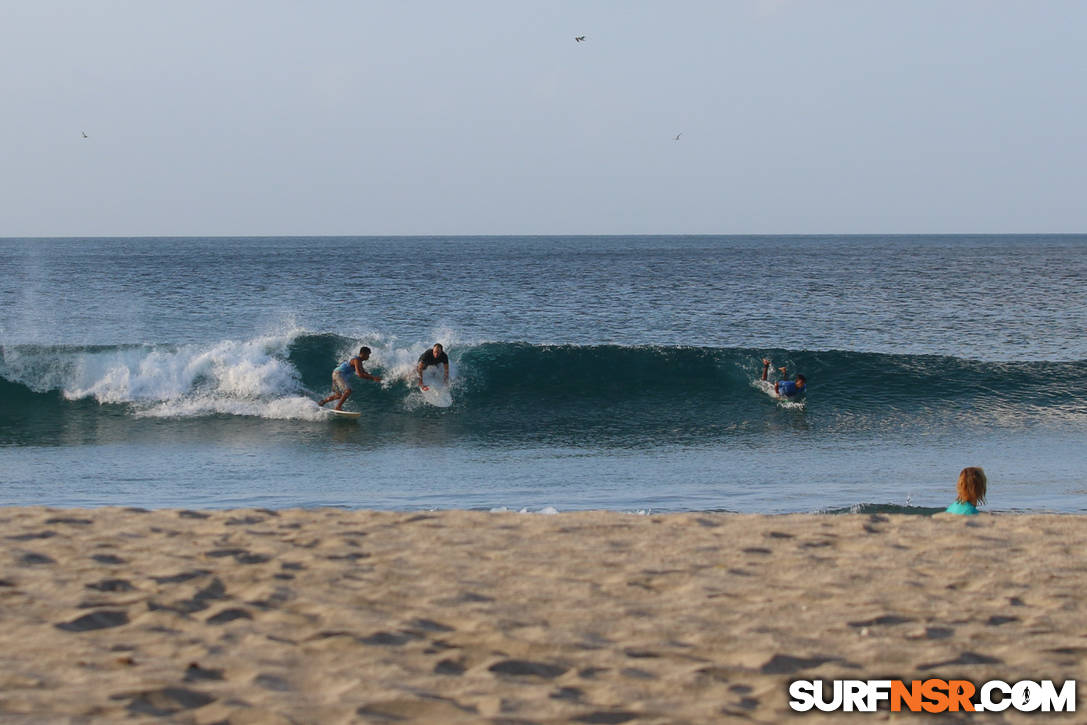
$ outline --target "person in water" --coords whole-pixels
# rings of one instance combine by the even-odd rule
[[[782,397],[796,397],[806,393],[806,380],[805,376],[801,374],[796,374],[795,380],[791,381],[787,379],[778,380],[774,386],[774,393]],[[767,382],[768,371],[772,362],[768,359],[764,359],[761,380]],[[778,369],[784,377],[786,374],[786,367],[779,367]]]
[[[440,343],[435,343],[432,348],[427,350],[419,357],[417,367],[418,384],[421,390],[426,391],[430,388],[424,384],[422,375],[425,368],[442,364],[444,367],[444,384],[448,386],[449,378],[449,362],[448,357]]]
[[[967,467],[960,472],[957,483],[957,500],[946,508],[947,513],[966,515],[978,515],[977,505],[985,502],[987,479],[983,469],[979,467]]]
[[[369,359],[371,352],[370,347],[362,346],[359,351],[358,355],[336,367],[332,373],[332,394],[319,402],[318,406],[323,406],[330,401],[338,399],[335,410],[342,410],[343,404],[353,392],[350,383],[352,377],[372,380],[379,383],[382,378],[368,373],[363,367],[362,363]]]

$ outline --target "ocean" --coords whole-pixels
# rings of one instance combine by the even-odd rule
[[[361,237],[0,239],[0,505],[289,508],[326,506],[407,510],[451,508],[540,512],[598,509],[633,512],[725,511],[757,513],[879,511],[933,514],[952,502],[959,469],[979,465],[989,474],[989,511],[1087,511],[1087,235],[856,236]],[[363,412],[358,420],[330,420],[313,402],[329,393],[331,370],[363,345],[374,350],[367,368],[384,382],[357,381],[347,408]],[[451,360],[451,407],[430,407],[413,384],[415,360],[436,341],[444,344]],[[809,380],[801,402],[774,400],[756,385],[764,356]]]

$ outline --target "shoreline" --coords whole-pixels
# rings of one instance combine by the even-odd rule
[[[770,723],[800,715],[788,709],[788,683],[796,679],[962,678],[974,682],[1080,678],[1087,668],[1087,522],[1078,514],[919,515],[905,514],[635,514],[595,511],[540,515],[452,510],[404,512],[330,509],[138,510],[11,507],[0,509],[0,596],[6,621],[0,657],[0,719],[15,722],[168,718],[176,722],[704,722],[736,720]],[[851,718],[911,721],[922,716],[882,711]],[[1006,710],[998,722],[1036,721],[1041,715]],[[1044,716],[1073,722],[1076,713]]]

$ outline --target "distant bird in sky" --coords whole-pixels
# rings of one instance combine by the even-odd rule
[[[682,132],[675,136],[673,140],[676,141],[678,141],[683,134],[682,135]]]
[[[585,35],[580,35],[582,36],[575,36],[575,40],[576,42],[580,42],[584,41],[586,37]]]
[[[89,137],[87,135],[84,130],[84,132],[82,132],[82,137],[85,139]]]

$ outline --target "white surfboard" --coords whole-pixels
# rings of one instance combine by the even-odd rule
[[[356,419],[361,416],[361,412],[342,410],[337,410],[331,407],[326,408],[324,407],[318,406],[321,411],[331,419]]]
[[[449,387],[444,381],[444,368],[437,365],[424,369],[422,377],[423,383],[427,387],[427,391],[420,389],[420,393],[424,401],[432,406],[445,408],[451,406],[453,401]]]

